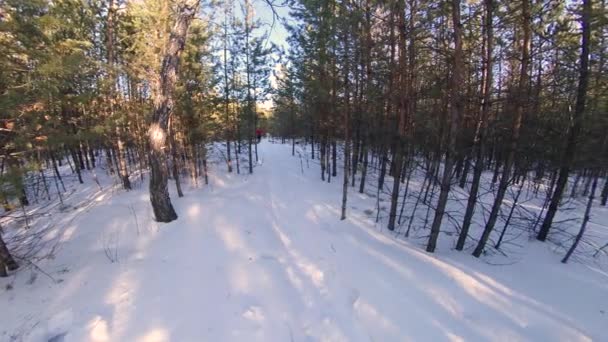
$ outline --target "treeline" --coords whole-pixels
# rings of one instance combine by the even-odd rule
[[[233,172],[232,161],[236,161],[236,172],[241,172],[239,161],[242,154],[248,159],[247,172],[253,172],[252,162],[258,156],[252,141],[259,121],[256,106],[267,94],[271,47],[261,23],[255,19],[250,1],[213,3],[202,3],[198,0],[8,0],[0,2],[0,198],[7,215],[40,200],[53,200],[65,190],[64,178],[66,163],[81,184],[86,180],[85,173],[96,179],[95,169],[100,167],[113,176],[125,190],[131,190],[133,181],[150,171],[150,194],[156,221],[167,222],[178,218],[169,198],[167,177],[175,181],[178,195],[182,196],[181,177],[190,177],[194,183],[207,175],[207,147],[212,141],[226,141],[222,153],[228,172]],[[0,235],[0,277],[18,266]],[[43,182],[45,190],[38,190]],[[31,184],[35,178],[36,190]]]
[[[344,189],[341,215],[345,218],[348,187],[363,194],[373,171],[378,194],[389,186],[390,206],[386,227],[393,231],[400,225],[405,199],[415,194],[407,192],[412,170],[423,170],[426,192],[422,201],[419,193],[414,212],[421,202],[434,213],[426,232],[428,253],[435,250],[440,232],[449,224],[457,227],[456,250],[462,250],[474,240],[473,255],[477,257],[487,250],[489,241],[498,249],[510,220],[498,237],[497,224],[509,192],[520,193],[524,183],[544,190],[537,196],[545,196],[542,207],[529,227],[538,240],[546,241],[556,224],[555,216],[566,197],[587,196],[587,212],[569,255],[583,235],[594,199],[599,196],[602,206],[608,201],[608,119],[606,58],[607,14],[604,0],[563,1],[485,0],[477,2],[409,0],[378,1],[368,0],[293,0],[293,14],[299,21],[291,27],[291,46],[280,74],[273,125],[274,134],[312,144],[312,158],[319,159],[322,179],[336,174],[336,146],[343,146]],[[450,195],[463,190],[467,194],[461,221],[447,223],[446,212]],[[484,214],[479,201],[481,190],[490,188],[494,199]],[[476,221],[481,221],[479,229],[470,230]]]

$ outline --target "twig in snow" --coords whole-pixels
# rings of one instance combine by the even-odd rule
[[[137,233],[138,237],[140,235],[140,231],[137,217],[134,209],[132,203],[131,205],[130,203],[129,208],[134,218],[136,226]]]
[[[32,267],[41,273],[46,276],[54,283],[58,283],[58,281],[52,276],[48,273],[46,272],[36,264],[30,260],[29,259],[25,259],[17,256],[13,256],[23,262],[25,262],[27,265]]]

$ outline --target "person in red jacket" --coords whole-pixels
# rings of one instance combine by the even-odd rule
[[[262,137],[264,133],[263,129],[261,128],[257,128],[256,131],[257,141],[260,142]]]

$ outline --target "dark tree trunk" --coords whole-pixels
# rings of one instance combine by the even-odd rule
[[[573,253],[578,245],[584,234],[586,229],[587,224],[590,219],[590,214],[594,199],[597,187],[598,179],[599,177],[596,175],[594,175],[590,193],[587,204],[583,220],[579,231],[575,238],[575,239],[571,247],[561,261],[562,263],[566,263]],[[585,2],[590,2],[590,0],[585,0]]]
[[[114,57],[114,21],[116,13],[116,9],[114,5],[114,0],[109,0],[108,11],[106,25],[106,37],[107,35],[106,46],[108,62],[110,68],[109,73],[111,81],[109,86],[110,88],[110,102],[109,106],[110,110],[110,116],[114,115],[114,97],[116,77],[113,69]],[[131,186],[127,169],[127,163],[125,159],[125,148],[123,140],[122,128],[121,127],[122,123],[118,122],[115,130],[116,136],[116,146],[117,150],[116,156],[118,161],[117,165],[121,181],[125,190],[131,190]]]
[[[393,186],[391,194],[391,204],[389,212],[389,220],[387,228],[392,231],[395,229],[395,225],[397,212],[400,188],[400,183],[399,179],[402,165],[403,165],[402,146],[401,142],[396,144],[396,148],[394,152],[394,157],[392,165],[395,167],[394,171],[397,177],[393,177]]]
[[[337,176],[337,143],[335,139],[332,142],[332,176],[335,177]]]
[[[344,44],[345,48],[343,61],[345,66],[344,82],[345,96],[344,127],[344,149],[343,186],[341,214],[341,220],[346,220],[346,211],[348,188],[349,179],[350,159],[351,158],[350,151],[350,104],[349,81],[349,64],[348,55],[349,51],[348,40],[348,27],[344,27]],[[333,164],[334,168],[334,176],[336,176],[336,144],[334,140]]]
[[[167,180],[168,173],[165,150],[167,135],[168,121],[174,104],[173,96],[177,75],[179,56],[184,47],[188,28],[197,11],[199,0],[183,0],[178,3],[177,10],[177,16],[168,42],[166,46],[160,73],[158,91],[155,95],[154,108],[151,125],[148,132],[150,141],[150,197],[155,219],[160,222],[170,222],[178,218],[173,207],[169,196]]]
[[[80,184],[83,184],[83,178],[82,180],[81,170],[78,166],[78,158],[77,153],[73,150],[75,149],[70,148],[70,152],[72,156],[72,158],[74,162],[74,169],[77,174],[78,178]]]
[[[501,177],[496,197],[494,202],[485,227],[481,237],[473,253],[474,257],[479,257],[483,251],[492,231],[494,229],[502,203],[508,187],[511,181],[511,173],[515,159],[515,155],[519,140],[521,127],[527,104],[528,81],[529,79],[528,71],[529,59],[529,47],[531,35],[529,4],[528,0],[522,0],[522,23],[523,29],[522,54],[520,70],[520,75],[515,99],[516,103],[515,117],[513,123],[511,142]]]
[[[127,163],[125,159],[125,150],[124,143],[121,138],[117,138],[117,156],[120,176],[123,186],[124,190],[130,190],[132,189],[127,168]],[[120,130],[118,130],[116,134],[120,134]]]
[[[87,144],[87,148],[89,155],[89,159],[91,160],[92,168],[96,168],[96,160],[94,151],[90,146],[88,142]]]
[[[106,154],[106,164],[107,164],[110,175],[112,175],[115,173],[114,169],[114,165],[112,156],[111,149],[108,147],[105,148]]]
[[[175,135],[174,123],[172,118],[170,118],[169,127],[169,133],[170,147],[172,158],[172,170],[173,176],[176,186],[176,190],[179,198],[184,196],[182,191],[179,172],[180,168],[180,162],[178,157],[177,150]]]
[[[86,168],[87,170],[91,170],[91,165],[88,156],[89,155],[85,145],[81,142],[80,145],[80,150],[84,152],[82,154],[84,157]]]
[[[572,125],[569,130],[566,147],[563,156],[558,178],[555,189],[552,195],[550,204],[545,217],[538,234],[537,239],[541,241],[545,241],[548,235],[568,180],[571,165],[574,159],[576,151],[576,143],[582,127],[588,84],[588,74],[591,15],[592,11],[592,5],[591,0],[584,0],[581,22],[582,29],[579,80],[573,120]]]
[[[387,155],[386,146],[384,146],[381,151],[380,154],[379,158],[380,166],[380,172],[378,180],[378,190],[381,194],[384,184],[387,168]]]
[[[393,174],[393,187],[391,195],[391,204],[389,214],[389,220],[387,228],[391,231],[395,229],[395,225],[400,188],[400,180],[403,163],[404,143],[406,133],[410,114],[412,89],[412,71],[414,67],[414,60],[408,60],[407,49],[405,11],[405,0],[399,0],[395,5],[398,23],[399,67],[398,90],[404,94],[394,98],[398,112],[396,138],[394,141],[394,156],[392,160]],[[413,23],[416,11],[413,5],[410,11],[410,19]],[[414,48],[413,44],[413,40],[410,40],[409,52],[412,53]]]
[[[58,168],[56,159],[55,155],[53,151],[49,151],[49,152],[51,159],[54,172],[57,178],[61,184],[64,192],[65,191],[66,191],[64,183]]]
[[[363,162],[362,166],[360,184],[359,189],[359,193],[364,193],[365,184],[366,180],[368,165],[369,161],[369,157],[368,152],[367,145],[364,141],[362,149],[363,153]]]
[[[0,277],[6,277],[7,275],[6,268],[10,271],[17,270],[19,266],[10,253],[2,237],[2,234],[0,234]]]
[[[460,88],[463,78],[464,66],[462,54],[462,26],[460,20],[460,0],[451,0],[452,10],[453,34],[454,39],[453,66],[450,88],[451,97],[450,112],[450,121],[448,131],[448,142],[443,173],[440,186],[440,191],[434,216],[426,251],[432,253],[435,249],[447,203],[449,193],[451,189],[451,178],[453,169],[454,161],[457,156],[455,151],[459,126],[459,122],[462,114],[463,103]]]
[[[461,188],[465,188],[468,176],[469,170],[470,172],[471,159],[468,153],[467,152],[467,156],[465,157],[463,170],[460,176],[459,187]]]
[[[520,185],[518,191],[514,200],[508,216],[505,223],[502,231],[497,242],[496,241],[495,247],[496,249],[500,249],[500,247],[505,235],[511,220],[516,207],[517,207],[518,201],[523,189],[523,185],[524,184]]]
[[[473,143],[473,148],[475,152],[475,163],[469,196],[461,230],[456,246],[456,250],[463,250],[468,234],[476,205],[480,182],[483,171],[483,161],[485,146],[485,134],[487,127],[487,119],[489,115],[491,90],[493,79],[492,67],[493,39],[493,0],[484,0],[485,11],[484,36],[484,68],[482,77],[483,91],[480,116],[476,126],[476,131]],[[461,187],[464,187],[464,183],[461,179]],[[466,180],[466,173],[464,176]]]
[[[606,178],[604,182],[604,184],[601,195],[601,205],[605,207],[608,201],[608,178]]]

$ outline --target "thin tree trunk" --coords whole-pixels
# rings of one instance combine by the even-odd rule
[[[337,143],[335,139],[332,142],[332,176],[335,177],[337,176]]]
[[[590,219],[590,214],[594,199],[598,182],[598,176],[597,174],[593,176],[593,180],[590,193],[587,204],[583,220],[579,231],[571,247],[561,261],[563,263],[567,263],[567,262],[575,250],[583,236],[585,232],[587,224]],[[590,1],[586,0],[584,1]]]
[[[205,185],[208,185],[209,182],[208,177],[207,157],[207,150],[205,146],[203,146],[203,170]]]
[[[236,165],[237,169],[237,174],[240,174],[240,165],[239,154],[239,149],[237,148],[234,149]]]
[[[114,58],[114,21],[116,10],[114,4],[114,0],[109,0],[108,11],[106,25],[106,37],[107,35],[106,46],[108,63],[110,68],[109,72],[110,78],[110,92],[109,98],[110,117],[114,116],[114,111],[115,75],[113,68]],[[127,164],[125,158],[125,148],[122,135],[121,123],[119,122],[116,127],[116,141],[119,175],[125,190],[131,190],[131,186],[127,169]]]
[[[108,147],[105,148],[106,154],[106,163],[108,167],[109,173],[111,175],[113,175],[115,173],[114,168],[114,164],[112,158],[111,151],[112,150]]]
[[[87,149],[89,154],[89,158],[91,162],[92,168],[96,168],[96,160],[94,151],[91,147],[89,143],[87,141],[86,148]]]
[[[170,148],[172,159],[172,171],[176,186],[176,190],[179,198],[184,196],[182,191],[179,173],[179,159],[177,153],[177,149],[175,135],[175,130],[174,126],[175,124],[173,119],[170,115],[169,124],[169,134]]]
[[[476,154],[475,159],[475,163],[469,196],[461,230],[456,246],[456,250],[463,250],[468,234],[476,205],[480,182],[483,171],[483,160],[485,149],[485,135],[487,128],[487,120],[489,115],[490,105],[490,101],[493,78],[492,68],[493,68],[492,58],[493,50],[493,9],[494,5],[493,0],[484,0],[485,14],[484,30],[485,32],[484,67],[482,78],[483,92],[480,117],[477,123],[473,146]]]
[[[80,184],[84,184],[81,173],[81,169],[78,166],[78,157],[76,153],[73,148],[70,148],[70,152],[72,156],[73,162],[74,160],[74,169],[77,174],[78,179]]]
[[[537,236],[538,241],[545,241],[548,235],[568,180],[570,169],[574,159],[576,151],[576,143],[582,127],[588,84],[589,45],[590,43],[592,3],[591,0],[583,0],[583,8],[581,22],[582,29],[579,80],[573,120],[572,125],[569,130],[566,147],[562,159],[562,163],[555,189],[552,195],[550,204],[543,222]]]
[[[364,193],[365,184],[366,180],[369,158],[367,145],[364,140],[362,151],[363,151],[363,163],[361,172],[361,176],[359,189],[359,193]]]
[[[81,154],[85,157],[84,158],[86,167],[87,170],[91,170],[91,165],[88,156],[88,152],[85,146],[81,141],[80,144],[80,148],[79,146],[80,151],[84,151],[85,152]]]
[[[511,181],[511,173],[520,136],[521,127],[527,104],[528,79],[529,51],[531,36],[529,5],[529,0],[522,0],[522,20],[523,32],[522,53],[519,82],[517,89],[516,105],[515,116],[513,123],[512,136],[507,157],[505,162],[496,197],[494,202],[485,227],[481,237],[472,255],[478,258],[483,251],[497,220],[500,209],[509,184]]]
[[[397,97],[394,100],[396,101],[398,113],[397,132],[395,141],[394,156],[392,160],[393,172],[393,187],[391,197],[391,204],[389,214],[389,220],[387,228],[392,231],[395,229],[396,214],[398,205],[401,171],[403,160],[403,155],[404,141],[410,113],[409,112],[412,91],[411,76],[411,71],[415,65],[413,60],[408,61],[406,38],[407,34],[406,30],[405,11],[405,0],[399,0],[395,5],[395,9],[397,13],[399,35],[398,39],[399,49],[399,69],[403,71],[399,75],[398,89],[405,94]],[[414,20],[415,11],[412,7],[410,20]],[[414,49],[413,44],[410,44],[409,49]]]
[[[49,152],[51,159],[54,172],[57,178],[61,184],[64,192],[65,191],[66,191],[64,183],[58,168],[55,155],[53,151],[49,151]]]
[[[523,186],[523,182],[519,187],[518,191],[514,200],[508,216],[506,220],[502,231],[497,242],[496,241],[495,247],[496,249],[500,249],[501,244],[503,240],[509,225],[513,214],[518,203],[519,198],[522,192]]]
[[[127,168],[127,163],[125,157],[125,148],[123,140],[120,136],[123,131],[117,128],[117,144],[116,142],[117,149],[116,153],[118,161],[119,171],[120,176],[123,186],[124,190],[130,190],[132,189]]]
[[[399,215],[397,222],[400,226],[401,225],[403,212],[404,210],[407,197],[409,188],[410,180],[411,175],[413,171],[413,169],[405,172],[407,173],[404,192]]]
[[[606,178],[604,182],[604,184],[601,195],[601,205],[605,207],[608,201],[608,178]]]
[[[344,147],[343,190],[342,197],[341,220],[346,220],[346,211],[348,188],[349,179],[350,151],[350,104],[349,81],[349,66],[348,54],[349,52],[348,27],[344,27],[344,56],[343,60],[345,68],[344,81],[345,102],[344,121]],[[335,140],[334,142],[334,153],[333,157],[334,169],[334,177],[336,174],[336,151]]]
[[[75,159],[75,163],[77,162],[79,166],[80,170],[85,170],[86,168],[83,157],[82,152],[81,148],[80,150],[80,145],[78,145],[78,147],[74,150],[77,158]]]
[[[455,151],[459,126],[459,121],[461,117],[463,104],[460,89],[463,78],[462,76],[464,68],[462,54],[462,28],[460,20],[460,0],[451,0],[454,44],[453,61],[453,67],[450,88],[451,97],[450,112],[450,121],[448,131],[448,142],[443,173],[440,186],[440,192],[431,229],[426,251],[431,253],[434,252],[439,234],[442,220],[444,215],[449,193],[451,189],[451,179],[456,151]]]
[[[227,125],[226,130],[226,156],[227,154],[226,162],[228,165],[228,173],[232,172],[232,161],[230,153],[230,85],[228,82],[228,11],[226,6],[226,10],[224,13],[224,46],[224,115],[226,118]]]

